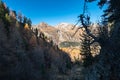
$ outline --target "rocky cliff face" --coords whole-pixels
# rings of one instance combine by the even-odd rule
[[[46,38],[52,39],[54,43],[58,45],[62,42],[66,41],[73,42],[80,42],[80,39],[78,38],[82,37],[79,35],[82,34],[83,30],[82,29],[78,30],[76,34],[74,36],[74,34],[76,31],[78,27],[72,28],[75,26],[73,24],[65,23],[61,23],[56,26],[51,26],[43,22],[38,25],[33,26],[33,27],[38,29],[40,33],[41,32],[42,32],[48,37]]]
[[[79,27],[80,26],[75,27],[73,24],[65,23],[61,23],[55,26],[51,26],[43,22],[38,25],[32,27],[34,28],[37,28],[39,32],[45,33],[43,34],[47,37],[48,41],[51,41],[51,39],[56,46],[57,44],[59,48],[63,51],[64,51],[69,54],[73,62],[74,61],[78,59],[80,60],[81,58],[80,51],[81,53],[80,48],[81,40],[83,39],[83,35],[85,32],[85,30],[84,29]],[[97,36],[98,36],[99,32],[97,28],[99,26],[96,24],[92,24],[91,27],[89,27],[91,31],[91,32]],[[94,56],[98,54],[95,54],[100,52],[99,51],[100,48],[96,50],[98,50],[96,53],[94,50],[96,47],[97,46],[91,46],[92,54],[94,51],[95,53],[92,55]],[[78,29],[79,28],[81,29]]]

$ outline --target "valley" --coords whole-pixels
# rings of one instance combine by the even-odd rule
[[[120,5],[120,0],[80,0],[82,1],[74,0],[68,0],[70,1],[64,0],[30,0],[29,2],[25,0],[12,0],[14,1],[6,0],[0,0],[0,80],[120,80],[120,22],[120,10],[119,3]],[[50,24],[56,24],[55,26],[51,26]],[[91,15],[88,10],[88,8],[92,13]],[[77,17],[78,20],[74,23],[74,19],[75,21]],[[98,10],[98,6],[100,9],[102,10]],[[99,17],[100,15],[103,15],[99,18]],[[104,7],[105,4],[105,9]]]

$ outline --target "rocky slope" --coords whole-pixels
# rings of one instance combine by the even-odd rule
[[[43,22],[37,25],[34,25],[33,28],[35,29],[37,28],[39,33],[42,33],[40,32],[44,33],[45,36],[48,40],[48,42],[52,41],[54,45],[58,45],[59,48],[63,51],[69,54],[71,58],[71,59],[74,63],[75,60],[81,60],[80,49],[81,39],[83,39],[84,29],[82,28],[78,29],[79,27],[80,26],[75,27],[73,24],[65,23],[61,23],[55,26],[51,26],[46,23]],[[90,28],[92,33],[94,33],[96,36],[100,33],[98,33],[99,31],[97,30],[100,30],[95,28],[99,26],[96,24],[92,24]],[[91,49],[92,51],[90,52],[94,53],[93,56],[94,56],[99,53],[99,49],[100,49],[97,45],[99,44],[92,46],[91,45]],[[96,49],[97,47],[97,51],[93,51]]]
[[[56,80],[55,77],[55,75],[59,73],[64,74],[68,71],[67,70],[71,68],[71,60],[68,54],[64,52],[57,48],[58,47],[51,44],[52,43],[47,42],[44,36],[38,37],[38,31],[33,29],[31,26],[29,19],[28,19],[25,17],[22,22],[21,19],[17,19],[18,15],[19,14],[15,15],[14,11],[10,10],[6,5],[5,7],[5,3],[0,1],[0,80]],[[14,14],[12,16],[9,11],[10,11]]]
[[[38,25],[34,25],[33,27],[38,29],[39,31],[44,33],[47,37],[47,38],[52,39],[54,43],[58,45],[62,42],[66,41],[73,42],[78,42],[81,40],[78,38],[82,37],[79,35],[82,34],[82,29],[78,30],[76,34],[74,36],[74,34],[76,31],[78,27],[72,28],[75,26],[73,24],[65,23],[61,23],[56,26],[51,26],[43,22]]]

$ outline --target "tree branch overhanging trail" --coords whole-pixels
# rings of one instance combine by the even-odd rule
[[[84,28],[86,33],[87,34],[94,39],[93,40],[93,41],[90,43],[99,42],[99,37],[97,37],[92,34],[88,28],[89,26],[90,28],[90,17],[88,16],[86,12],[87,12],[86,9],[87,6],[87,2],[91,2],[95,0],[84,0],[83,13],[79,15],[81,16],[78,16],[79,19],[78,22],[74,25],[73,30],[77,24],[78,26],[78,23],[81,23],[82,27],[80,27],[77,29],[73,35],[73,36],[77,33],[80,28]]]

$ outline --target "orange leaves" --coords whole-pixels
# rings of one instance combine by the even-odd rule
[[[29,29],[29,26],[26,22],[24,28],[25,29]]]
[[[76,48],[61,48],[61,50],[69,54],[71,58],[71,60],[74,62],[77,58],[77,60],[81,60],[80,49]]]

